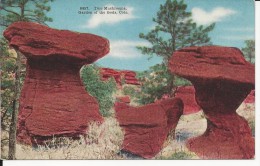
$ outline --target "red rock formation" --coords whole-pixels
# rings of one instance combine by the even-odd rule
[[[107,68],[100,68],[100,71],[101,79],[105,81],[109,79],[111,77],[113,77],[115,80],[117,84],[121,85],[121,76],[120,72],[117,71],[113,69]]]
[[[244,101],[244,103],[255,103],[255,90],[252,90],[249,94]]]
[[[129,108],[131,108],[133,107],[129,105],[129,104],[121,102],[115,102],[114,107],[114,108],[116,112],[119,111]]]
[[[120,72],[122,76],[125,80],[125,83],[128,84],[136,85],[140,85],[140,84],[136,77],[136,73],[132,71],[126,70],[124,70]]]
[[[122,151],[129,152],[138,156],[145,158],[151,158],[155,156],[161,149],[163,144],[166,139],[168,134],[172,130],[174,131],[177,125],[179,119],[183,112],[183,103],[180,99],[176,98],[174,99],[170,99],[164,100],[159,103],[148,104],[148,105],[137,107],[133,107],[129,106],[124,103],[118,106],[122,107],[115,107],[116,113],[116,117],[119,122],[120,126],[124,128],[125,132],[124,139],[122,147]]]
[[[136,77],[136,73],[132,71],[126,70],[122,70],[120,71],[108,68],[100,68],[101,79],[105,81],[106,80],[107,80],[111,77],[113,77],[118,85],[121,86],[122,84],[122,80],[124,79],[126,84],[139,85],[140,85],[140,84]]]
[[[182,99],[184,104],[184,115],[186,115],[199,112],[201,109],[196,102],[195,97],[195,90],[193,86],[181,86],[183,87],[178,87],[175,94],[175,97],[177,97]]]
[[[236,113],[236,110],[253,88],[255,83],[254,70],[254,66],[245,61],[240,50],[235,48],[212,46],[205,46],[203,47],[193,47],[185,48],[175,52],[169,63],[169,67],[171,72],[190,80],[194,85],[196,92],[196,100],[198,104],[203,110],[207,119],[207,129],[204,134],[198,137],[188,140],[186,144],[191,151],[193,151],[202,158],[217,159],[249,159],[254,157],[254,139],[247,121]]]
[[[34,143],[34,140],[39,141],[56,136],[70,136],[75,137],[86,132],[87,128],[88,122],[93,121],[102,121],[103,119],[100,114],[98,104],[96,100],[86,92],[80,78],[79,71],[82,65],[92,63],[109,52],[109,40],[92,34],[82,34],[64,30],[56,30],[39,24],[26,22],[16,22],[10,26],[5,30],[4,35],[8,40],[11,46],[26,56],[27,60],[27,72],[20,98],[20,105],[19,110],[17,138],[19,142],[30,144]]]

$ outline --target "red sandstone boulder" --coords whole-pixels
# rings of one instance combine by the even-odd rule
[[[201,109],[196,102],[195,97],[195,90],[193,86],[181,86],[183,87],[178,87],[175,94],[175,97],[181,98],[184,104],[184,115],[186,115],[199,112]]]
[[[122,151],[131,153],[135,155],[140,156],[144,158],[151,158],[155,156],[162,148],[162,146],[168,135],[172,130],[174,131],[177,125],[179,119],[183,112],[183,102],[179,98],[171,99],[164,100],[159,103],[148,104],[148,105],[136,107],[127,106],[124,102],[121,108],[117,106],[115,107],[116,113],[116,117],[119,122],[120,126],[124,128],[125,132],[124,139],[122,147]]]
[[[136,73],[132,71],[126,70],[122,70],[120,71],[108,68],[100,68],[100,71],[101,79],[105,81],[112,77],[113,78],[114,78],[117,84],[117,85],[121,86],[122,85],[122,81],[124,78],[125,83],[128,84],[136,85],[140,85],[140,84],[136,77]]]
[[[202,158],[215,159],[249,159],[254,157],[255,150],[254,143],[254,139],[247,121],[236,113],[236,110],[254,87],[255,83],[255,73],[254,66],[245,60],[242,53],[239,49],[235,48],[215,46],[205,46],[201,47],[191,47],[182,49],[175,52],[169,62],[169,67],[170,71],[191,81],[195,88],[196,101],[203,110],[207,119],[207,129],[204,134],[198,137],[188,140],[186,144],[189,149],[194,152]]]
[[[125,82],[127,84],[136,85],[140,85],[140,84],[137,79],[129,80],[131,79],[126,79]]]
[[[136,77],[136,73],[132,71],[127,70],[123,70],[122,72],[121,70],[121,75],[123,75],[124,80],[125,78],[125,83],[128,84],[136,85],[140,85],[140,84]]]
[[[29,144],[57,136],[66,136],[77,137],[82,134],[85,134],[88,126],[88,123],[92,121],[104,121],[99,112],[99,108],[96,99],[89,95],[85,90],[80,78],[79,71],[82,65],[92,63],[109,52],[109,40],[92,34],[85,34],[77,33],[65,30],[56,30],[40,24],[27,22],[16,22],[7,28],[4,33],[5,38],[9,41],[10,46],[22,53],[27,57],[27,72],[20,98],[20,102],[17,131],[17,141],[24,143]]]
[[[129,105],[129,104],[121,102],[115,102],[114,107],[114,108],[116,112],[119,111],[129,108],[131,108],[133,107]]]
[[[66,30],[57,30],[35,23],[21,22],[17,22],[8,27],[8,28],[4,33],[5,38],[9,40],[9,44],[14,48],[22,53],[28,58],[38,58],[49,57],[58,59],[63,58],[70,62],[76,61],[76,63],[81,65],[86,64],[90,64],[107,54],[109,51],[109,41],[106,39],[92,34],[82,33],[77,33]]]
[[[100,71],[101,79],[105,81],[112,77],[113,78],[114,78],[117,84],[120,85],[121,85],[121,74],[117,71],[113,69],[107,68],[100,68]]]
[[[120,72],[125,75],[125,77],[135,78],[136,77],[136,73],[132,71],[128,70],[124,70]]]

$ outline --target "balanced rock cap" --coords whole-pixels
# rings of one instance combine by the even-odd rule
[[[8,27],[4,32],[4,36],[9,42],[11,46],[18,50],[22,53],[28,58],[32,58],[55,57],[64,57],[64,59],[74,60],[79,61],[84,64],[88,64],[92,63],[98,59],[109,53],[109,41],[102,37],[95,35],[87,33],[78,33],[66,30],[61,30],[53,29],[43,25],[37,23],[29,22],[15,22]]]
[[[204,46],[200,47],[187,47],[174,52],[169,62],[168,66],[171,72],[178,75],[188,79],[218,80],[224,81],[229,81],[239,83],[244,83],[248,84],[255,85],[255,71],[254,66],[245,60],[241,51],[237,48],[232,47],[212,46]]]

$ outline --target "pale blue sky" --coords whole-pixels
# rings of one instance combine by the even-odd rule
[[[66,29],[74,31],[96,34],[105,37],[110,40],[111,46],[111,52],[105,57],[97,61],[97,63],[105,67],[109,67],[119,69],[126,69],[142,71],[157,63],[160,63],[161,59],[157,57],[155,57],[150,60],[147,59],[148,55],[143,55],[134,47],[138,45],[149,45],[146,41],[139,38],[139,33],[142,32],[146,33],[155,25],[152,21],[152,18],[155,17],[160,5],[165,3],[165,0],[72,0],[57,0],[50,4],[51,6],[51,11],[47,15],[53,18],[53,22],[47,24],[51,27],[61,29]],[[187,10],[192,12],[194,21],[199,24],[206,25],[216,21],[216,27],[210,34],[211,40],[213,44],[218,45],[229,46],[241,48],[244,47],[244,40],[250,39],[254,39],[254,0],[186,0],[184,1],[188,6]],[[91,10],[95,7],[103,7],[108,5],[119,7],[123,6],[128,8],[128,15],[98,15],[78,14],[79,7],[87,7]]]

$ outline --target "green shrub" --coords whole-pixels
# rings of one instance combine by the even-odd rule
[[[115,78],[110,78],[110,79],[106,81],[102,81],[100,78],[99,68],[95,64],[91,64],[93,65],[84,66],[81,71],[81,77],[86,90],[87,90],[89,94],[96,98],[99,104],[100,113],[105,117],[110,116],[111,113],[109,111],[112,107],[114,103],[113,94],[116,90],[116,83],[114,79]]]
[[[169,74],[168,67],[164,64],[157,64],[157,65],[150,67],[150,69],[146,71],[138,73],[138,77],[140,82],[141,82],[141,93],[138,93],[136,97],[138,98],[138,103],[143,104],[147,104],[152,103],[157,99],[161,99],[163,95],[167,94],[168,95],[172,96],[173,93],[176,86],[192,85],[191,84],[191,83],[183,78],[177,76],[173,76],[170,72]]]
[[[177,76],[175,76],[175,86],[188,86],[193,84],[189,81],[181,77]]]
[[[166,160],[185,160],[192,159],[192,155],[186,152],[182,151],[178,152],[176,152],[172,154],[172,155],[168,157],[164,157],[162,156],[157,159]]]
[[[135,97],[137,92],[136,91],[134,87],[130,86],[124,86],[123,89],[123,93],[124,95],[128,95],[132,97]]]
[[[249,120],[249,125],[251,129],[252,135],[255,136],[255,120],[251,120],[250,122]]]

